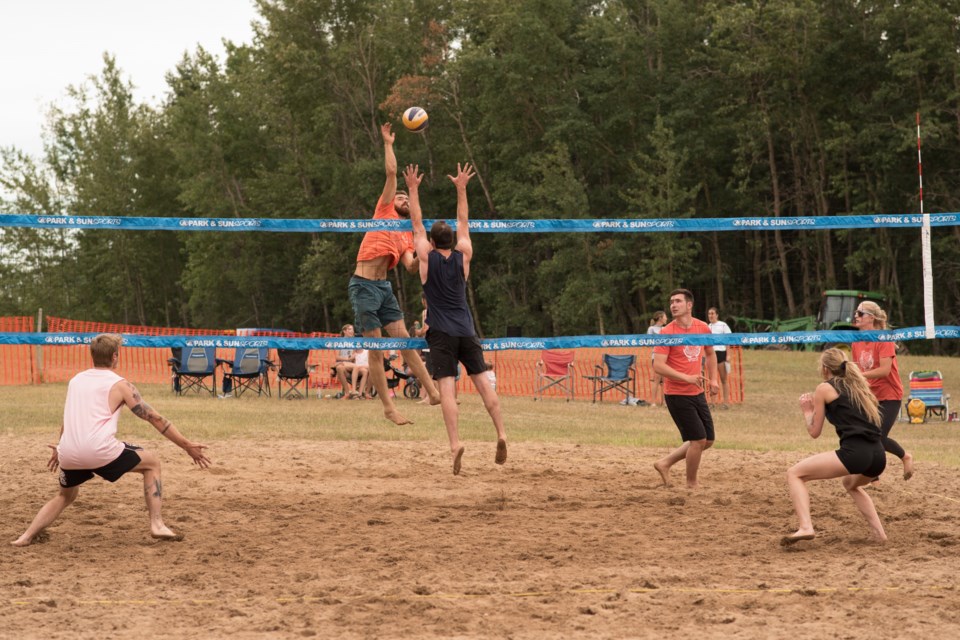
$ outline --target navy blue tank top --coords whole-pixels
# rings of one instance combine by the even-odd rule
[[[428,280],[423,286],[427,301],[427,323],[431,329],[436,329],[448,335],[458,337],[475,337],[474,323],[467,303],[466,292],[466,283],[463,266],[463,254],[454,249],[447,258],[435,250],[428,254]]]
[[[828,420],[834,425],[841,442],[847,437],[860,437],[872,441],[879,441],[881,434],[879,427],[870,422],[866,415],[859,411],[848,396],[846,390],[840,391],[832,379],[827,382],[838,392],[839,397],[834,401],[825,405],[825,414]]]

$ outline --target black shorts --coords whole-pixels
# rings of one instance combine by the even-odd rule
[[[879,440],[870,440],[860,437],[848,437],[841,441],[840,446],[836,453],[841,462],[850,474],[860,474],[872,478],[879,477],[886,467],[886,455],[882,444]]]
[[[671,416],[678,428],[684,442],[698,440],[715,441],[715,433],[713,421],[704,393],[695,396],[673,395],[665,395],[665,403]]]
[[[142,451],[142,447],[130,444],[124,442],[124,449],[118,457],[111,462],[97,469],[91,470],[60,470],[59,481],[61,487],[66,488],[78,486],[90,479],[96,474],[108,481],[114,482],[137,466],[141,461],[141,457],[137,452]]]
[[[476,336],[464,337],[450,336],[438,330],[430,328],[426,337],[430,350],[431,375],[433,379],[437,380],[447,377],[455,377],[459,376],[458,367],[458,362],[462,362],[469,376],[486,372],[486,365],[480,341]]]
[[[716,354],[716,358],[718,365],[727,361],[727,354],[726,350],[719,351],[715,349],[714,353]]]

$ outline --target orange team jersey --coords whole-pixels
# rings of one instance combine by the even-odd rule
[[[701,361],[704,355],[704,347],[697,345],[681,345],[679,346],[658,346],[654,348],[654,355],[663,354],[667,355],[666,364],[675,370],[686,375],[700,376],[702,369]],[[663,327],[660,336],[686,334],[712,334],[709,325],[702,321],[694,318],[689,328],[682,328],[676,321],[672,321]],[[663,378],[665,395],[695,396],[703,393],[703,388],[698,385],[687,383],[664,376]]]
[[[413,252],[413,237],[411,232],[371,231],[365,234],[358,253],[357,262],[375,259],[384,256],[390,256],[391,260],[388,268],[392,269],[397,265],[403,253],[408,251]],[[394,207],[393,200],[383,204],[379,199],[373,219],[401,219]]]
[[[864,373],[879,367],[882,358],[891,358],[891,369],[888,375],[883,378],[869,378],[868,382],[871,390],[878,401],[894,400],[899,401],[903,398],[903,389],[897,364],[895,343],[889,342],[854,342],[852,346],[852,360]]]

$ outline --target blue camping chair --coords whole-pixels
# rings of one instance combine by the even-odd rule
[[[621,355],[603,354],[603,365],[595,365],[596,376],[583,376],[593,382],[592,402],[596,402],[597,396],[603,401],[604,392],[619,391],[624,393],[626,399],[636,397],[636,386],[637,374],[635,364],[636,355]],[[607,374],[602,373],[605,367]]]
[[[216,369],[219,363],[215,356],[215,347],[188,347],[186,348],[172,348],[173,357],[169,358],[168,362],[172,370],[172,380],[173,390],[176,395],[181,396],[192,389],[195,393],[208,392],[212,396],[216,395]],[[209,384],[206,378],[210,378]]]
[[[233,361],[225,360],[218,361],[226,367],[230,368],[229,372],[224,369],[223,378],[223,392],[225,397],[232,392],[237,397],[241,396],[248,389],[256,389],[258,396],[264,393],[269,396],[271,395],[268,379],[268,371],[273,364],[268,358],[268,348],[261,348],[247,347],[235,349],[235,356]]]

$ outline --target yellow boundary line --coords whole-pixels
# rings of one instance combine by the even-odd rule
[[[737,594],[787,594],[794,593],[811,594],[878,592],[892,592],[916,590],[925,591],[957,590],[957,585],[934,585],[916,587],[904,586],[870,587],[838,587],[748,588],[633,588],[619,589],[607,588],[548,591],[502,592],[478,594],[456,594],[448,593],[389,595],[366,595],[344,599],[355,600],[369,599],[402,600],[432,599],[461,600],[501,597],[516,598],[543,597],[565,595],[613,594],[620,593],[643,594],[661,593],[670,594],[718,594],[722,595]],[[123,606],[148,606],[177,604],[184,605],[205,605],[250,603],[263,600],[258,598],[234,598],[236,599],[128,600],[96,599],[81,599],[74,601],[80,605]],[[266,601],[280,604],[299,603],[321,603],[330,599],[339,599],[334,596],[321,597],[301,596],[266,598]],[[8,599],[10,605],[22,606],[40,604],[56,598],[44,597]]]

